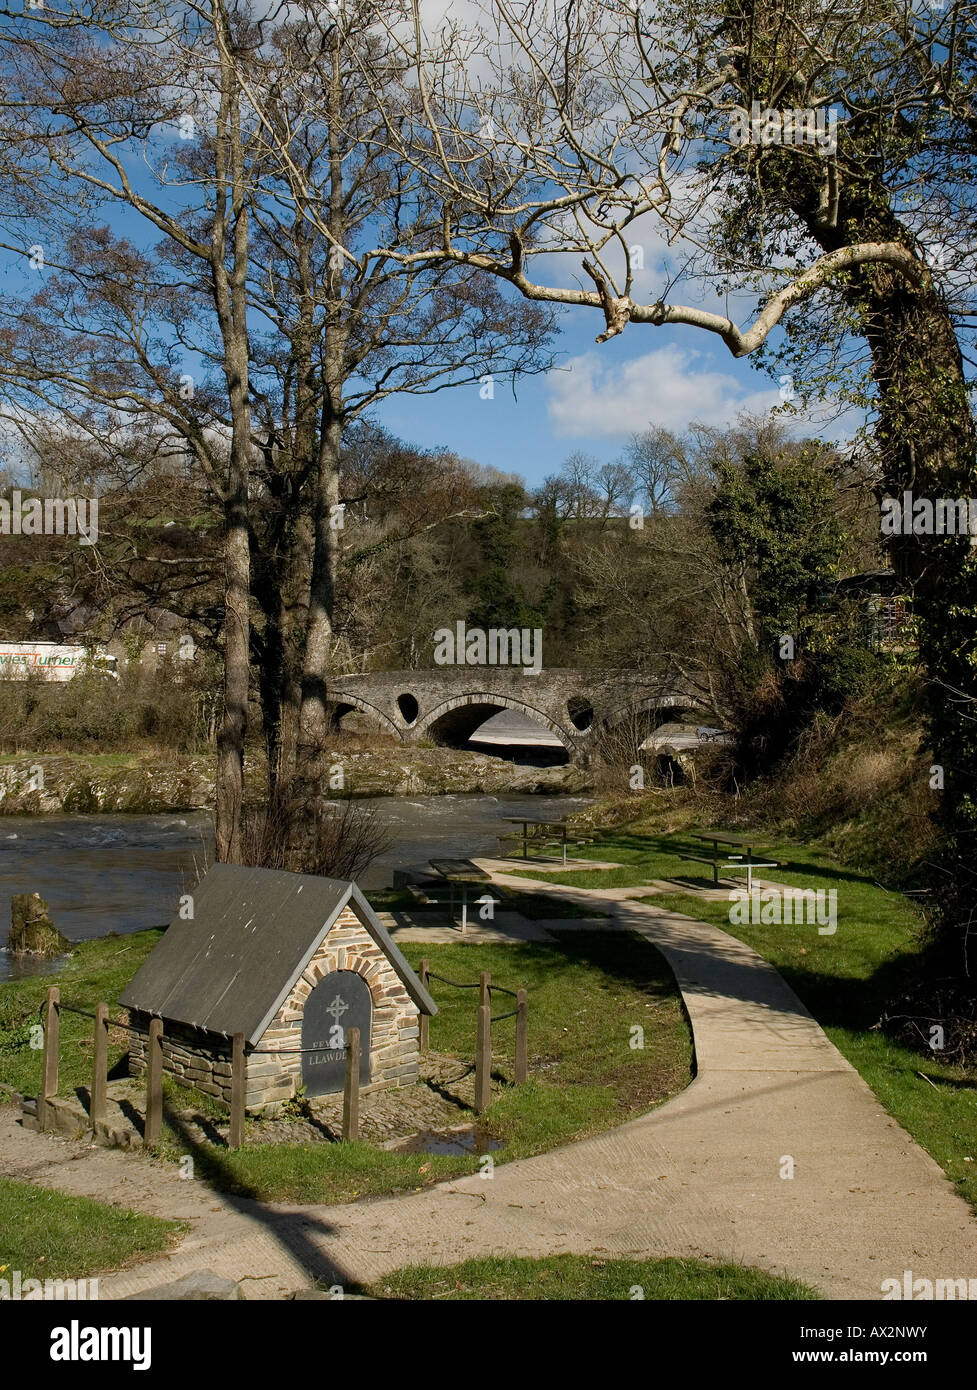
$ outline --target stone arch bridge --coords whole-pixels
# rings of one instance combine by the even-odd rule
[[[335,722],[354,710],[376,721],[384,729],[408,745],[425,739],[447,746],[463,747],[482,724],[504,710],[515,710],[549,731],[562,742],[571,761],[586,762],[602,734],[629,719],[639,719],[644,738],[662,723],[706,713],[700,699],[678,682],[658,682],[628,671],[555,668],[528,675],[521,667],[447,666],[435,669],[374,672],[336,677],[328,683],[328,700]]]

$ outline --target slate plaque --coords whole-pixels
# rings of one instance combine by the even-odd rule
[[[345,1079],[345,1051],[347,1030],[355,1025],[360,1031],[360,1085],[370,1081],[370,1049],[372,1002],[369,986],[360,975],[352,971],[338,971],[323,977],[309,995],[304,1011],[302,1029],[302,1076],[307,1095],[313,1097],[343,1091]]]

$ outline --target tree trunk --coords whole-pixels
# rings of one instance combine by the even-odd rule
[[[871,349],[873,378],[878,392],[876,439],[882,468],[882,493],[900,499],[906,489],[921,499],[977,497],[977,442],[960,347],[945,301],[935,287],[915,288],[887,266],[862,266],[853,272],[844,297],[858,315],[858,328]],[[899,535],[888,544],[893,565],[907,585],[918,622],[920,659],[926,674],[926,711],[932,757],[944,774],[938,817],[941,843],[935,868],[939,907],[938,942],[954,968],[968,973],[977,962],[977,943],[969,933],[970,904],[977,877],[972,865],[977,829],[977,726],[973,712],[977,696],[977,562],[969,537]],[[878,236],[903,239],[902,229],[879,195],[871,199],[858,189],[842,203],[836,227],[826,227],[813,215],[809,197],[799,200],[796,209],[824,250]]]
[[[911,590],[919,626],[920,657],[927,676],[926,701],[932,756],[943,775],[938,817],[942,840],[936,866],[940,940],[950,968],[970,974],[977,965],[977,943],[970,925],[975,884],[974,851],[977,840],[977,739],[977,554],[969,536],[900,536],[891,543],[892,562]],[[944,305],[936,293],[911,295],[903,284],[895,284],[874,303],[865,331],[872,348],[874,374],[880,389],[878,437],[888,491],[901,499],[903,489],[928,500],[977,497],[977,442],[959,345]]]
[[[945,302],[931,281],[917,289],[886,265],[863,265],[853,270],[843,288],[844,300],[857,317],[854,328],[869,344],[878,399],[876,437],[882,465],[882,493],[900,498],[904,489],[929,500],[977,496],[974,424],[958,340]],[[943,789],[938,817],[942,838],[936,869],[939,905],[938,944],[965,974],[977,960],[977,942],[971,942],[969,926],[977,874],[971,866],[977,833],[977,608],[977,565],[969,537],[907,536],[894,537],[890,554],[911,595],[920,633],[920,656],[926,672],[928,728],[934,762],[943,768]],[[765,160],[754,183],[757,212],[765,198],[795,213],[824,252],[875,239],[913,244],[895,212],[880,169],[877,125],[865,115],[853,117],[835,169],[836,197],[825,199],[827,170],[811,159],[785,161],[776,151]],[[792,64],[791,39],[780,37],[778,13],[763,3],[729,0],[724,27],[745,57],[738,59],[740,101],[748,108],[754,99],[766,106],[767,87],[780,91],[782,101],[803,105],[802,60]]]
[[[215,211],[211,229],[210,268],[223,349],[223,367],[230,407],[231,437],[225,505],[224,716],[218,738],[216,805],[216,836],[218,860],[228,863],[241,862],[241,819],[244,783],[244,753],[248,719],[250,632],[250,545],[248,503],[251,439],[247,282],[249,237],[238,76],[231,57],[234,47],[228,15],[221,7],[214,20],[220,48],[221,94],[215,151]],[[228,269],[228,229],[231,233],[231,263]]]
[[[302,697],[303,652],[309,620],[311,579],[313,570],[314,542],[313,521],[304,510],[290,529],[279,620],[282,652],[281,681],[279,693],[279,713],[277,766],[274,772],[275,779],[286,783],[294,775],[297,765]]]
[[[326,104],[329,127],[329,182],[328,223],[331,245],[327,275],[327,306],[323,339],[322,378],[323,405],[320,421],[313,519],[314,542],[308,616],[302,676],[297,758],[297,776],[309,780],[328,736],[327,680],[332,639],[337,564],[340,484],[339,475],[344,416],[343,411],[348,325],[344,320],[342,248],[347,231],[342,150],[339,133],[343,85],[338,47],[332,55],[332,71]]]
[[[322,429],[314,517],[314,548],[306,640],[302,675],[297,762],[302,776],[321,754],[328,735],[327,682],[333,627],[337,556],[336,540],[339,494],[339,463],[343,424],[337,415],[331,412]]]
[[[246,493],[239,489],[226,505],[225,569],[224,672],[224,713],[218,737],[218,766],[216,796],[216,822],[217,856],[220,862],[239,863],[241,859],[241,816],[244,780],[244,746],[247,727],[249,676],[249,546]]]

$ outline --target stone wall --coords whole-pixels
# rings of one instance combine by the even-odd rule
[[[302,1047],[302,1020],[305,1002],[321,977],[345,969],[360,974],[369,986],[373,1008],[371,1026],[371,1082],[361,1087],[361,1095],[392,1087],[412,1084],[417,1079],[419,1054],[419,1012],[381,948],[373,940],[351,907],[345,908],[332,927],[253,1051],[296,1051]],[[230,1041],[164,1019],[163,1070],[189,1085],[230,1104]],[[254,1055],[248,1049],[246,1107],[253,1110],[290,1099],[301,1085],[302,1059],[301,1055]],[[132,1033],[130,1044],[130,1073],[145,1070],[147,1038]],[[132,1010],[131,1023],[148,1028],[148,1017]]]
[[[302,1018],[306,999],[321,977],[345,969],[362,975],[370,989],[373,1008],[371,1027],[371,1082],[361,1088],[361,1095],[414,1082],[418,1077],[419,1037],[418,1010],[380,947],[376,944],[349,906],[340,915],[257,1046],[262,1049],[300,1049]],[[290,1098],[301,1083],[301,1056],[293,1055],[280,1058],[261,1056],[249,1059],[246,1103],[250,1107]]]
[[[162,1044],[163,1070],[185,1084],[230,1104],[231,1094],[231,1042],[216,1035],[165,1019]],[[129,1071],[133,1075],[146,1071],[148,1038],[141,1033],[131,1033],[129,1037]],[[133,1009],[128,1012],[132,1026],[148,1030],[149,1015]]]

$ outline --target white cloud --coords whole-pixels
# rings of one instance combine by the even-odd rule
[[[782,401],[777,385],[751,391],[748,384],[731,374],[702,366],[702,353],[668,344],[624,363],[591,351],[570,359],[563,369],[548,374],[549,414],[559,435],[622,437],[654,425],[681,432],[692,422],[723,427],[734,422],[740,411],[764,414]]]

